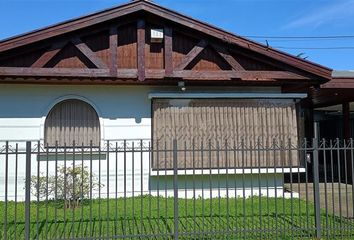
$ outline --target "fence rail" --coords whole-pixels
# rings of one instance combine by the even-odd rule
[[[63,146],[49,147],[40,142],[0,141],[0,239],[119,239],[123,238],[186,239],[196,238],[211,239],[292,239],[303,238],[350,239],[354,237],[354,165],[354,141],[304,139],[301,144],[275,140],[271,142],[230,142],[226,141],[192,142],[173,141],[171,146],[148,140],[124,140],[103,142],[100,146],[84,146],[74,142]]]

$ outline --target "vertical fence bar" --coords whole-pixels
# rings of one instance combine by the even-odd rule
[[[202,193],[201,191],[202,197],[202,227],[203,237],[205,237],[205,206],[204,189],[204,177],[203,179],[204,171],[204,148],[203,141],[201,141],[201,162],[202,176],[201,185]]]
[[[92,182],[93,180],[93,162],[92,151],[93,143],[91,139],[90,142],[90,167],[90,175],[89,173],[90,178],[89,183],[90,181],[89,200],[90,200],[89,205],[89,236],[92,237],[94,236],[93,219],[92,207],[93,201],[93,194],[92,190],[93,186]]]
[[[334,223],[335,217],[335,204],[334,187],[334,161],[333,157],[334,157],[333,153],[334,147],[332,140],[330,140],[330,156],[331,180],[331,190],[332,194],[331,198],[332,204],[332,234],[335,234],[335,221]]]
[[[323,157],[324,165],[324,189],[325,193],[324,197],[325,203],[326,221],[326,236],[328,239],[329,233],[328,229],[329,230],[328,213],[328,207],[327,190],[327,167],[326,150],[326,143],[325,139],[322,140],[323,148]]]
[[[168,209],[167,202],[168,195],[167,182],[168,177],[167,176],[167,160],[171,155],[170,156],[171,151],[171,147],[169,144],[167,148],[167,143],[168,142],[164,141],[164,148],[163,152],[165,161],[164,162],[164,200],[163,198],[165,205],[164,211],[165,211],[164,219],[165,231],[166,236],[171,233],[172,229],[171,231],[169,231],[167,217],[167,213]],[[166,155],[168,154],[169,156]],[[169,166],[170,168],[170,163]],[[173,150],[172,148],[172,152]],[[173,145],[172,147],[173,148]],[[173,159],[172,160],[173,162]],[[173,166],[173,163],[172,164]]]
[[[84,198],[86,197],[84,193],[84,178],[87,179],[87,178],[84,174],[84,168],[86,174],[87,172],[84,166],[84,142],[82,142],[81,145],[81,178],[82,180],[80,197],[81,201],[81,213],[80,222],[79,226],[81,226],[81,236],[83,239],[84,235],[84,213],[83,215],[84,209]],[[87,191],[85,188],[85,192],[87,193]]]
[[[118,142],[116,142],[115,145],[115,237],[119,236],[118,235]]]
[[[110,171],[110,163],[109,165],[110,160],[109,155],[110,157],[110,142],[111,141],[107,140],[107,147],[106,151],[107,157],[106,155],[107,163],[106,161],[107,167],[106,171],[107,177],[106,181],[107,186],[107,190],[106,197],[107,195],[106,204],[106,211],[107,209],[106,220],[107,228],[106,230],[107,238],[109,237],[110,227],[110,210],[109,206],[110,202],[110,195],[109,197],[110,191],[109,185]]]
[[[318,143],[317,139],[313,139],[313,177],[314,191],[315,211],[315,220],[316,234],[316,238],[319,239],[321,238],[321,228],[320,209],[320,196],[319,192],[320,188],[319,183],[319,173],[318,154]]]
[[[304,228],[306,229],[310,229],[309,222],[309,202],[308,204],[309,199],[308,192],[309,194],[308,187],[309,169],[308,167],[310,159],[311,159],[311,155],[308,155],[308,141],[305,137],[303,140],[303,148],[305,160],[304,162],[305,170],[305,175],[304,173],[305,181],[305,188],[304,186],[305,192],[305,203],[306,221],[304,221]],[[312,236],[312,232],[311,234],[310,231],[303,231],[306,233],[304,233],[306,237]]]
[[[48,206],[49,196],[48,198],[49,190],[48,192],[49,186],[49,164],[48,160],[49,154],[48,142],[46,145],[46,178],[46,185],[45,202],[45,213],[46,217],[45,224],[45,235],[47,240],[48,238],[48,219]]]
[[[135,235],[135,145],[133,140],[132,142],[131,154],[132,166],[131,164],[132,169],[131,176],[131,190],[132,194],[131,198],[132,208],[131,207],[132,215],[132,223],[131,227],[132,229],[131,234],[134,235]]]
[[[76,144],[75,139],[72,144],[72,158],[73,156],[72,163],[72,195],[71,197],[73,202],[71,208],[72,206],[72,221],[71,226],[72,230],[71,232],[72,238],[75,238],[75,210],[76,204],[77,198],[76,200],[75,182],[76,174],[75,161],[75,157],[76,151],[75,153]],[[69,194],[69,198],[70,200],[70,196]]]
[[[16,240],[17,238],[17,211],[18,205],[17,207],[18,201],[17,203],[18,186],[18,143],[16,143],[15,154],[15,188],[15,204],[14,221],[14,239]]]
[[[32,142],[28,141],[26,143],[26,164],[25,183],[25,240],[29,240],[30,238],[30,196],[31,176],[31,143]]]
[[[232,234],[232,232],[230,232],[230,228],[229,209],[229,181],[228,183],[229,174],[228,169],[229,171],[229,165],[230,167],[228,160],[229,162],[228,155],[228,142],[226,138],[225,143],[225,156],[226,174],[226,216],[227,232],[228,236]]]
[[[39,212],[40,198],[40,161],[38,160],[41,160],[37,158],[37,178],[36,195],[36,231],[36,239],[39,239],[40,230],[39,223],[39,218],[40,210]],[[41,155],[40,154],[40,143],[41,142],[37,141],[37,156]]]
[[[9,144],[7,140],[6,142],[5,159],[5,194],[4,211],[4,236],[4,240],[7,240],[7,230],[8,232],[7,225],[7,219],[8,215],[7,213],[8,205],[7,207],[8,201],[8,168],[9,148]]]
[[[66,234],[67,216],[66,210],[67,208],[67,200],[65,199],[68,199],[67,190],[67,154],[66,141],[64,144],[64,172],[63,170],[64,174],[64,191],[63,189],[64,195],[64,199],[63,216],[63,225],[64,223],[63,229],[64,227],[63,234],[64,238],[66,238]]]
[[[179,210],[178,201],[178,177],[177,154],[177,140],[174,139],[173,142],[173,164],[174,176],[173,180],[174,196],[174,239],[177,240],[178,240],[179,236],[179,225],[178,208]]]
[[[55,183],[54,200],[56,204],[58,200],[58,165],[58,141],[56,141],[55,144],[55,169],[54,167],[55,173],[55,178],[54,185]],[[58,209],[56,206],[54,214],[54,223],[55,227],[54,234],[54,238],[57,238],[58,222]]]
[[[353,140],[354,139],[350,138],[350,151],[351,167],[351,175],[352,185],[351,183],[352,187],[352,215],[354,218],[354,161],[353,146],[354,148],[353,144]],[[352,231],[352,228],[351,229]]]
[[[142,236],[144,231],[143,222],[143,201],[144,197],[143,196],[144,192],[143,185],[143,151],[143,140],[140,140],[140,195],[141,193],[140,200],[141,207],[140,218],[140,225],[141,231],[140,229],[140,233]]]
[[[123,175],[124,179],[124,214],[124,226],[122,234],[123,232],[123,237],[125,238],[127,234],[127,206],[126,202],[127,196],[127,172],[126,174],[127,166],[127,158],[126,154],[127,146],[126,140],[125,139],[123,144],[124,149],[123,153],[124,167],[124,171]]]
[[[193,197],[193,235],[195,238],[196,234],[196,193],[195,188],[196,190],[195,180],[196,182],[195,175],[195,141],[193,137],[192,144],[192,164],[193,168],[192,175],[192,179]]]
[[[337,161],[338,183],[337,182],[338,192],[338,199],[341,199],[337,202],[339,202],[339,223],[340,227],[339,229],[341,238],[342,236],[343,238],[342,227],[342,211],[341,188],[342,171],[341,156],[341,151],[340,140],[337,138],[335,141]]]
[[[102,165],[101,160],[102,162],[101,155],[101,142],[98,147],[98,184],[99,188],[98,189],[98,222],[99,220],[98,229],[98,233],[101,238],[102,234],[102,226],[101,207],[101,186],[104,186],[102,185],[101,176]]]

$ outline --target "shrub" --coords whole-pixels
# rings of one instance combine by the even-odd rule
[[[31,176],[31,193],[37,198],[44,199],[48,197],[48,199],[63,200],[66,208],[74,208],[78,207],[83,200],[89,198],[91,190],[93,191],[104,186],[98,183],[97,177],[93,173],[91,177],[89,172],[88,167],[76,166],[72,165],[69,167],[60,166],[58,170],[56,176],[50,175],[49,174],[48,179],[42,172],[39,177],[37,176]]]

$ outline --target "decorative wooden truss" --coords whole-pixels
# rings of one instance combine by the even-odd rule
[[[331,70],[313,63],[300,59],[234,35],[206,24],[174,12],[147,1],[134,1],[122,6],[60,24],[0,42],[0,82],[14,82],[18,81],[37,82],[46,81],[59,82],[63,79],[74,81],[100,81],[105,80],[118,83],[131,82],[138,83],[168,83],[174,80],[199,81],[230,81],[236,83],[261,83],[276,84],[321,83],[330,79]],[[151,43],[150,38],[150,32],[152,28],[164,28],[164,43]]]

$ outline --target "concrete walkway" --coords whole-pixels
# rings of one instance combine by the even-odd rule
[[[339,217],[348,218],[353,218],[354,214],[353,213],[354,206],[353,197],[353,187],[351,184],[335,183],[320,183],[320,205],[323,210],[328,209],[328,214],[333,214]],[[300,193],[300,197],[302,200],[306,200],[306,183],[292,183],[292,190],[297,193]],[[314,192],[313,183],[307,183],[307,195],[309,201],[314,202]],[[289,191],[291,188],[290,184],[285,184],[285,186]]]

